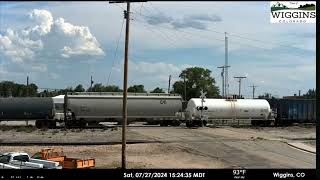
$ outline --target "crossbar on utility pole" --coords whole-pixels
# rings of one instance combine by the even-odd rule
[[[248,78],[244,76],[235,76],[234,78],[240,79],[238,80],[239,84],[239,99],[241,96],[241,80],[245,78]]]
[[[122,134],[122,169],[126,169],[126,137],[127,117],[127,93],[128,73],[128,61],[129,41],[129,35],[130,15],[130,2],[147,2],[145,1],[111,1],[109,2],[110,4],[115,3],[127,3],[127,9],[128,10],[124,11],[124,17],[126,20],[125,45],[124,68],[124,72],[123,91],[123,111]]]
[[[255,86],[254,83],[252,86],[248,86],[253,88],[253,98],[254,100],[255,88],[259,86]]]

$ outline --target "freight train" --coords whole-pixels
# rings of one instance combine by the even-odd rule
[[[147,122],[150,124],[159,124],[162,126],[178,126],[182,123],[186,123],[186,127],[206,125],[207,121],[224,120],[248,120],[254,125],[264,124],[269,125],[276,122],[281,124],[279,113],[288,110],[282,108],[277,111],[278,116],[274,119],[273,112],[279,104],[274,102],[261,99],[208,99],[193,98],[188,101],[186,105],[181,96],[175,94],[153,93],[128,93],[128,122],[139,121]],[[57,122],[64,122],[67,127],[84,127],[89,124],[96,124],[100,122],[122,122],[122,93],[116,93],[112,92],[108,93],[70,93],[51,98],[37,97],[39,98],[0,98],[0,120],[36,120],[36,126],[39,128],[55,128]]]
[[[300,99],[296,98],[288,99],[290,98],[286,98],[282,99],[267,99],[273,112],[274,112],[275,121],[276,125],[288,125],[294,123],[316,123],[316,99]]]

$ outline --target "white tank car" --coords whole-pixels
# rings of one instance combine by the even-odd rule
[[[203,106],[207,107],[207,110],[203,110],[202,115],[209,120],[233,119],[264,120],[271,120],[271,110],[268,101],[261,99],[205,99]],[[187,119],[192,120],[199,120],[201,116],[201,110],[197,110],[197,108],[202,106],[200,98],[193,98],[189,100],[187,105],[186,112]]]
[[[72,120],[76,120],[95,121],[99,122],[106,121],[111,121],[119,119],[122,119],[122,106],[123,98],[122,93],[102,93],[100,96],[100,93],[80,93],[76,95],[67,95],[67,99],[66,99],[68,111],[73,114]],[[127,107],[128,113],[128,120],[138,119],[143,120],[175,120],[179,118],[176,113],[182,111],[182,97],[178,95],[157,93],[128,93]]]

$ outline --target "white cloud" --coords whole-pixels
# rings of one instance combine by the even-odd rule
[[[49,73],[49,78],[53,80],[55,80],[61,77],[59,76],[61,75],[54,73]]]
[[[53,23],[53,19],[52,15],[49,11],[45,10],[34,9],[29,15],[30,19],[35,21],[34,22],[38,25],[36,25],[33,27],[31,29],[32,32],[36,32],[41,36],[45,35],[51,31],[51,27]]]
[[[44,64],[38,64],[37,65],[33,65],[29,68],[33,71],[36,72],[46,72],[47,70],[47,66]]]
[[[62,18],[54,19],[50,11],[34,9],[29,15],[31,22],[35,25],[19,30],[8,29],[5,35],[0,35],[0,55],[10,58],[13,62],[20,63],[24,62],[26,60],[37,60],[37,57],[40,57],[44,55],[48,58],[52,57],[53,58],[68,58],[79,55],[99,56],[104,55],[104,51],[100,47],[100,45],[96,38],[92,35],[88,27],[82,26],[77,26],[67,22]]]
[[[172,75],[172,82],[179,80],[179,75],[183,69],[194,66],[196,65],[182,64],[178,65],[169,63],[157,62],[156,63],[144,62],[143,61],[139,62],[129,61],[129,66],[128,64],[129,70],[129,83],[130,85],[137,84],[144,84],[146,89],[152,89],[156,87],[164,88],[167,87],[168,79],[169,75]],[[119,64],[113,68],[115,70],[116,74],[112,76],[122,79],[123,75],[123,64]]]

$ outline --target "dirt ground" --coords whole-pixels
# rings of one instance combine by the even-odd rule
[[[189,129],[185,127],[139,127],[129,126],[127,136],[127,142],[135,143],[137,144],[127,144],[127,168],[231,168],[234,166],[262,168],[279,167],[275,166],[280,162],[288,162],[278,166],[282,168],[295,167],[313,167],[315,163],[312,156],[286,146],[286,142],[302,142],[310,146],[316,147],[316,126],[267,127],[244,127],[240,128],[230,127],[222,127]],[[33,127],[0,125],[0,152],[23,151],[32,155],[43,148],[50,147],[62,147],[65,153],[68,157],[79,158],[88,158],[92,157],[96,159],[96,168],[117,168],[121,166],[121,127],[110,127],[102,129],[87,129],[83,130],[75,129],[59,129],[39,130]],[[27,143],[35,142],[44,143],[89,143],[96,142],[104,145],[66,145],[62,146],[32,145],[18,145],[14,143]],[[298,156],[301,166],[293,160],[298,161]],[[305,160],[304,165],[300,160]],[[264,153],[270,153],[266,157]],[[290,157],[287,156],[289,150]]]
[[[206,133],[224,136],[226,137],[244,139],[249,139],[256,138],[274,140],[285,140],[283,141],[290,140],[315,140],[316,138],[316,126],[312,125],[307,125],[309,126],[300,126],[278,127],[258,127],[236,128],[229,127],[211,128],[207,128],[199,129],[199,131]]]
[[[218,160],[214,161],[203,156],[199,155],[195,153],[190,149],[183,148],[176,144],[164,144],[157,143],[153,144],[133,144],[127,145],[127,164],[128,168],[227,168],[224,164]],[[78,158],[87,158],[94,157],[96,160],[96,168],[117,168],[121,166],[121,145],[100,145],[98,146],[49,146],[51,147],[59,147],[63,148],[64,153],[69,157]],[[40,150],[40,146],[0,146],[0,152],[22,151],[27,152],[30,156]],[[41,148],[46,148],[47,146]]]

